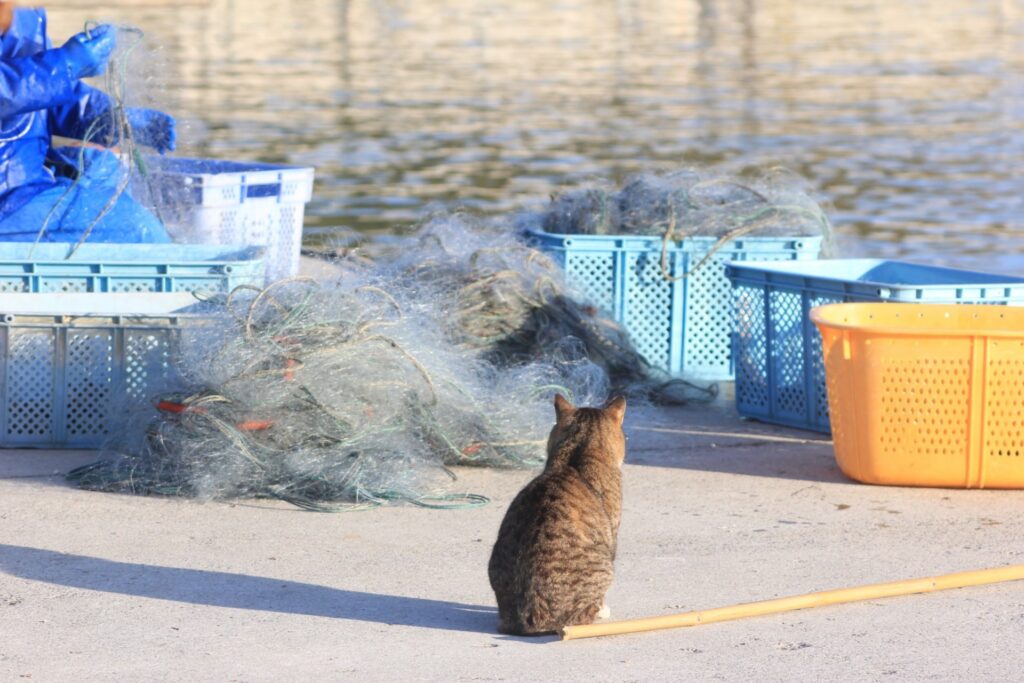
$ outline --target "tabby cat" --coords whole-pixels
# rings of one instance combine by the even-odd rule
[[[513,499],[502,522],[488,566],[489,577],[499,607],[499,632],[518,635],[536,635],[558,631],[562,626],[592,623],[596,617],[609,616],[603,604],[605,594],[611,584],[621,510],[621,468],[625,455],[625,438],[622,427],[626,405],[624,397],[615,398],[604,408],[575,408],[561,395],[555,397],[556,423],[548,438],[546,468]]]

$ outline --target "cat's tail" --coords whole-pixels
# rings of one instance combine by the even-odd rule
[[[596,604],[589,604],[584,607],[580,607],[566,617],[564,623],[560,624],[557,630],[559,634],[564,626],[570,626],[592,624],[601,614],[601,609],[606,609],[603,603]]]
[[[546,630],[531,630],[520,624],[510,626],[505,624],[499,624],[498,632],[507,635],[524,636],[531,637],[535,636],[556,635],[560,634],[561,628]]]
[[[569,613],[558,617],[540,618],[528,613],[524,614],[517,612],[501,619],[498,629],[500,633],[509,635],[528,636],[555,635],[560,634],[563,627],[568,626],[590,624],[602,615],[600,610],[605,609],[603,604],[579,606]]]
[[[524,619],[519,615],[515,615],[508,619],[502,618],[499,623],[498,632],[506,635],[525,636],[532,636],[555,635],[561,632],[561,625],[547,624],[540,624],[534,623],[534,620],[528,617]]]

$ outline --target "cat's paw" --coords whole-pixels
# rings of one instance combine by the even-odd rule
[[[597,619],[607,619],[611,616],[611,612],[609,606],[604,602],[601,607],[596,616]]]

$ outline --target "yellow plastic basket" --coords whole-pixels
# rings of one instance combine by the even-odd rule
[[[855,480],[876,484],[973,488],[1024,488],[1024,308],[981,305],[954,305],[853,303],[822,306],[811,310],[811,318],[821,332],[835,455],[841,471]]]

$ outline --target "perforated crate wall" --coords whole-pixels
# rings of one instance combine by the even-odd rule
[[[844,299],[813,295],[805,300],[802,292],[777,289],[766,290],[756,286],[737,285],[734,291],[735,297],[736,329],[734,337],[734,352],[736,359],[736,404],[740,415],[791,426],[828,431],[828,405],[819,333],[806,316],[811,307],[828,303],[836,303]]]
[[[69,244],[54,244],[10,243],[0,243],[0,293],[201,292],[227,292],[241,285],[261,285],[264,279],[263,252],[261,248],[240,246],[229,243],[222,246],[167,244],[83,244],[71,255]]]
[[[150,160],[151,178],[147,185],[132,189],[146,204],[160,206],[160,214],[175,241],[193,244],[242,244],[266,247],[266,280],[270,281],[298,275],[305,205],[311,199],[314,176],[314,169],[271,164],[200,159],[155,157]]]
[[[660,239],[640,236],[619,236],[615,237],[563,235],[528,230],[528,239],[549,254],[565,270],[567,281],[579,295],[598,306],[627,329],[635,347],[651,364],[674,375],[702,381],[728,380],[733,378],[733,363],[730,336],[732,328],[732,305],[730,284],[724,273],[724,264],[735,261],[815,259],[820,249],[821,238],[763,237],[735,240],[717,251],[699,268],[684,278],[670,281],[663,276],[661,265],[662,243]],[[668,250],[667,267],[669,278],[678,277],[702,261],[715,244],[714,238],[693,238],[672,243]]]
[[[171,358],[180,340],[182,317],[134,317],[8,315],[0,319],[0,407],[0,447],[90,448],[99,446],[109,434],[121,427],[128,412],[148,403],[154,394],[176,388],[177,379]]]
[[[279,204],[263,202],[249,202],[232,207],[193,207],[187,219],[190,225],[187,240],[191,242],[226,244],[240,243],[260,245],[266,247],[265,268],[267,282],[298,275],[305,203]]]
[[[856,480],[874,484],[976,488],[1024,488],[1024,408],[1020,399],[1024,386],[1024,307],[950,304],[926,305],[875,302],[842,304],[815,309],[810,315],[822,331],[836,461],[843,473]]]
[[[1024,304],[1024,278],[1019,278],[885,260],[863,259],[839,259],[812,262],[759,264],[731,263],[723,271],[733,285],[735,324],[733,351],[736,361],[736,406],[740,415],[768,422],[828,433],[831,427],[820,333],[808,316],[813,307],[834,303],[900,301],[904,302]]]
[[[989,341],[987,352],[988,370],[984,409],[987,417],[987,427],[984,457],[991,462],[1005,464],[1024,461],[1024,403],[1021,399],[1021,393],[1024,389],[1024,340]]]

